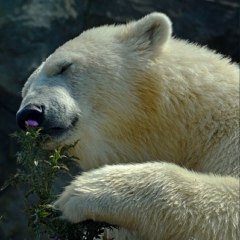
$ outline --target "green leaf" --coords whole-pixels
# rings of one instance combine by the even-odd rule
[[[50,213],[45,211],[42,211],[38,212],[39,219],[40,218],[45,218],[50,215]]]

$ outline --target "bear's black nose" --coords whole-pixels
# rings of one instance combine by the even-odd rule
[[[18,125],[21,129],[26,130],[26,125],[30,126],[31,127],[35,127],[40,126],[43,121],[44,117],[44,114],[43,107],[38,105],[30,104],[29,104],[17,112],[16,117]]]

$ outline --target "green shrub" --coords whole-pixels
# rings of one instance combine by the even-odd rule
[[[103,228],[112,228],[115,226],[110,226],[109,224],[100,222],[86,221],[81,223],[73,224],[62,218],[60,212],[54,209],[51,205],[56,199],[56,194],[54,190],[54,183],[61,174],[66,173],[71,176],[70,169],[76,163],[76,159],[68,154],[68,150],[75,147],[75,144],[70,146],[61,146],[53,151],[47,150],[43,148],[43,143],[50,137],[40,133],[41,129],[27,128],[26,132],[23,131],[12,134],[20,144],[21,148],[21,151],[17,153],[17,162],[20,168],[18,169],[16,174],[6,182],[3,188],[7,187],[8,185],[17,186],[26,186],[27,190],[25,196],[24,212],[28,215],[28,225],[35,233],[37,239],[69,240],[79,239],[90,240],[99,236],[104,232]]]

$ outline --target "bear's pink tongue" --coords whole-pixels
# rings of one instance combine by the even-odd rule
[[[29,127],[37,127],[39,125],[37,121],[33,120],[27,120],[26,122]]]

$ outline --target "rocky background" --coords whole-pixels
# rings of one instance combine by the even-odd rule
[[[157,11],[164,12],[170,16],[173,22],[174,34],[178,37],[188,39],[210,47],[222,53],[231,57],[234,61],[239,62],[239,41],[240,37],[239,18],[239,0],[233,0],[119,0],[12,0],[8,1],[0,0],[0,187],[10,174],[15,172],[16,168],[15,154],[17,150],[16,142],[8,135],[16,130],[15,115],[21,100],[20,95],[23,84],[34,69],[51,53],[59,46],[68,40],[76,36],[86,29],[104,24],[120,23],[139,18],[150,12]],[[0,240],[12,240],[33,239],[27,229],[27,222],[21,211],[23,196],[21,189],[16,190],[9,188],[0,192]]]

